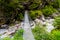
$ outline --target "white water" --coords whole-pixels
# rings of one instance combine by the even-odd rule
[[[41,25],[46,25],[46,26],[45,30],[50,33],[54,28],[55,30],[55,27],[53,25],[54,19],[50,18],[45,19],[43,15],[42,14],[42,18],[40,19],[36,19],[35,22],[38,23],[43,24]],[[44,20],[44,21],[43,22],[43,20]]]
[[[0,34],[4,34],[2,33],[6,32],[6,29],[0,29]]]
[[[47,27],[46,31],[51,32],[54,28],[53,23],[54,19],[49,19],[51,20],[46,20],[47,24],[46,25],[46,29]]]
[[[28,15],[28,11],[25,11],[25,15],[24,24],[23,30],[24,28],[23,39],[26,40],[35,40],[33,35],[31,29],[29,22]]]
[[[7,31],[7,29],[0,29],[0,33],[1,35],[0,38],[6,37],[5,36],[8,36],[6,34],[4,34]],[[3,34],[4,34],[4,35]]]

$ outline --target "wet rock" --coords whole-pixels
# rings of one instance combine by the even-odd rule
[[[36,22],[34,23],[40,23],[40,20],[38,19],[33,20]]]
[[[48,23],[46,27],[46,31],[49,32],[51,32],[54,28],[54,26],[53,25]]]
[[[60,13],[58,12],[55,13],[54,12],[52,16],[55,17],[59,15],[60,15]]]
[[[5,29],[0,29],[0,34],[4,34],[7,30]]]
[[[40,23],[42,25],[46,27],[46,31],[49,32],[51,32],[54,28],[53,23],[54,21],[55,20],[50,17],[47,17],[46,20],[43,16],[42,20],[40,19],[36,19],[35,21],[36,23]],[[43,22],[43,20],[44,20],[44,21]]]
[[[35,22],[33,20],[31,23],[31,28],[35,28]]]
[[[5,25],[1,25],[0,29],[8,29],[9,28],[8,25],[4,24]]]

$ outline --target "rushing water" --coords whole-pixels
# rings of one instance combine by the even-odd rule
[[[48,19],[50,20],[45,20],[47,21],[46,28],[47,28],[46,31],[51,32],[54,28],[53,23],[54,19]]]
[[[35,40],[33,35],[31,29],[29,22],[28,15],[28,11],[25,11],[25,15],[24,18],[25,16],[24,21],[24,25],[23,30],[24,28],[23,39],[26,40]]]
[[[0,36],[1,34],[0,38],[2,38],[6,36],[7,35],[2,35],[8,30],[4,29],[0,29]]]

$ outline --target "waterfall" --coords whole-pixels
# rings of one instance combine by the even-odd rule
[[[26,40],[35,40],[33,35],[32,32],[29,22],[28,13],[27,9],[25,12],[24,21],[24,25],[23,30],[24,28],[23,39]]]

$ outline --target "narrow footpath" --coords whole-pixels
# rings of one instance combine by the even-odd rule
[[[28,11],[25,11],[25,16],[24,21],[24,25],[23,30],[24,28],[23,39],[26,40],[35,40],[33,35],[32,32],[29,22],[28,15]]]

